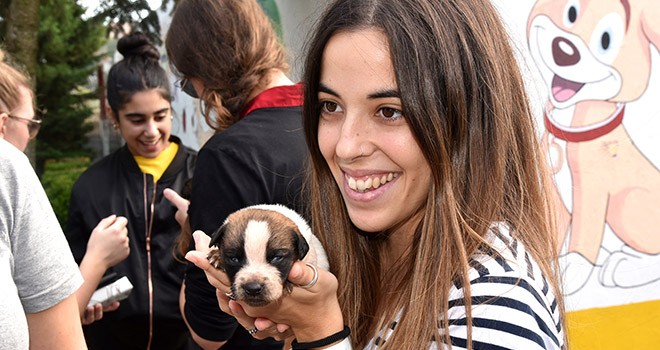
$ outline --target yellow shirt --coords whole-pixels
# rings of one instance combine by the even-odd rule
[[[134,158],[143,173],[150,174],[154,177],[154,183],[158,181],[161,177],[167,168],[173,160],[179,148],[178,144],[174,142],[170,142],[170,145],[157,156],[153,158],[148,158],[140,156],[134,156]]]

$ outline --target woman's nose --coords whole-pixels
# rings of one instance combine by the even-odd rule
[[[366,118],[354,117],[346,117],[341,126],[341,131],[338,138],[335,152],[337,156],[343,159],[354,159],[366,155],[367,149],[366,144],[368,143],[369,131],[367,123],[363,120]]]
[[[153,120],[150,120],[145,123],[145,134],[150,135],[148,136],[157,135],[158,133],[158,127],[157,123]]]

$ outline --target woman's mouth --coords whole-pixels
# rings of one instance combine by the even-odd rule
[[[390,172],[379,176],[372,176],[362,177],[357,179],[349,175],[345,175],[347,182],[349,188],[355,191],[362,192],[366,192],[374,190],[398,177],[398,173],[394,173]]]

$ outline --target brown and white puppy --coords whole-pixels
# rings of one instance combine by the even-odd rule
[[[231,282],[232,298],[243,301],[252,306],[262,306],[280,298],[284,291],[290,292],[292,286],[287,277],[294,262],[302,260],[327,270],[329,266],[327,257],[319,240],[312,233],[308,224],[297,212],[281,205],[256,205],[241,209],[229,215],[223,224],[213,234],[209,246],[213,248],[208,255],[209,262],[216,268],[224,270]]]

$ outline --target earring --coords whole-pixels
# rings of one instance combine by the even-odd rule
[[[118,127],[117,123],[112,123],[112,126],[115,131],[116,129],[117,131]]]

